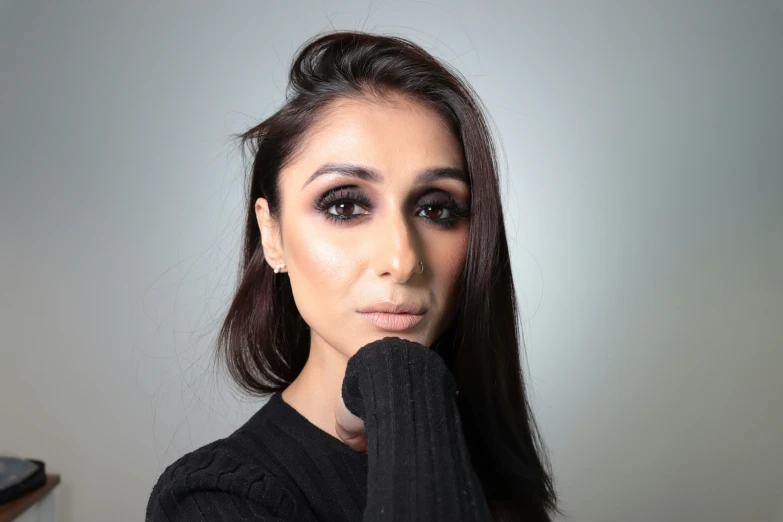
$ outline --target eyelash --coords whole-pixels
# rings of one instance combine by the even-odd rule
[[[331,221],[343,224],[356,218],[361,215],[347,216],[339,216],[326,211],[336,204],[345,203],[354,203],[366,208],[371,206],[371,202],[362,192],[349,190],[345,187],[338,187],[327,192],[318,198],[315,204],[315,208],[325,214],[325,217]],[[421,206],[420,210],[429,207],[437,207],[445,209],[451,213],[452,217],[443,219],[424,217],[427,221],[445,229],[454,228],[458,219],[466,219],[468,215],[468,210],[465,206],[458,203],[454,198],[443,193],[435,193],[426,203]]]

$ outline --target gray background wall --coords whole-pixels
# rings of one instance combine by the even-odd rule
[[[549,446],[563,507],[575,521],[783,521],[783,275],[783,6],[780,1],[404,2],[303,1],[186,3],[2,0],[0,12],[0,452],[42,459],[64,478],[57,499],[61,522],[141,521],[151,487],[163,468],[183,453],[231,432],[263,403],[241,398],[209,365],[209,351],[233,282],[242,218],[240,157],[226,137],[270,114],[282,102],[286,68],[296,47],[315,32],[332,28],[360,28],[410,37],[460,69],[486,102],[502,145],[505,210],[522,313],[534,406]]]

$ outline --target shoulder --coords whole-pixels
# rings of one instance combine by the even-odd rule
[[[228,437],[212,442],[184,455],[165,468],[152,489],[147,505],[145,521],[150,522],[248,520],[270,522],[290,520],[296,511],[292,496],[262,462],[248,457],[246,445],[240,431]]]

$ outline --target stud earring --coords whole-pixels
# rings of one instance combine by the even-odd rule
[[[279,273],[280,270],[285,267],[285,263],[280,263],[274,268],[274,272],[275,274]]]

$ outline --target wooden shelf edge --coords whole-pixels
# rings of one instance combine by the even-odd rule
[[[11,522],[54,489],[60,482],[60,474],[46,474],[47,479],[44,485],[6,504],[0,505],[0,522]]]

